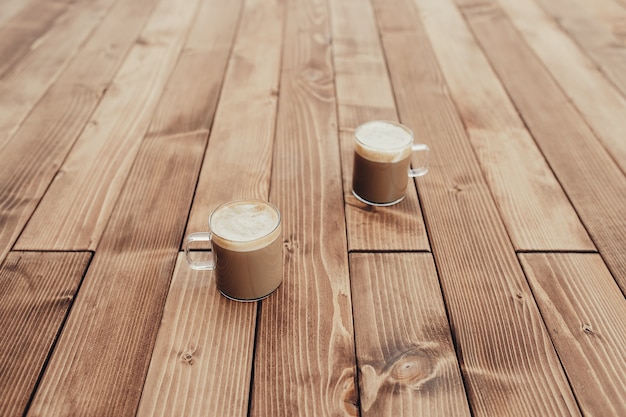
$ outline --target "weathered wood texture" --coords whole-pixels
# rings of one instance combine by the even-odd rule
[[[26,408],[46,361],[73,301],[84,273],[91,258],[91,253],[52,253],[12,252],[0,267],[0,356],[0,416],[23,416]]]
[[[590,235],[622,289],[626,291],[626,235],[626,179],[618,167],[555,80],[522,39],[519,33],[498,7],[488,0],[482,1],[482,8],[467,0],[456,0],[460,5],[467,4],[462,9],[474,33],[556,175]]]
[[[256,311],[256,303],[234,303],[219,294],[212,273],[193,271],[187,265],[185,255],[180,253],[165,307],[164,313],[137,415],[142,416],[246,416],[248,409]]]
[[[342,171],[348,235],[349,250],[430,250],[429,244],[414,183],[411,179],[407,188],[407,195],[404,201],[392,207],[372,207],[361,202],[352,195],[352,175],[354,152],[354,129],[362,123],[372,120],[386,120],[397,121],[397,117],[393,95],[372,8],[368,0],[334,0],[330,2],[332,15],[333,56],[342,158]],[[421,138],[417,137],[416,142],[421,142]]]
[[[451,336],[445,308],[432,256],[431,254],[350,254],[350,261],[357,359],[359,372],[361,416],[471,416]]]
[[[147,19],[155,0],[118,2],[81,50],[29,115],[14,137],[0,152],[0,261],[4,257],[16,240],[47,189],[94,109]],[[34,234],[44,233],[44,228]]]
[[[134,415],[137,409],[163,309],[193,193],[208,133],[204,131],[192,134],[152,138],[144,142],[112,217],[81,288],[33,402],[28,415],[33,416],[53,415],[118,416]]]
[[[622,25],[609,25],[599,20],[595,17],[587,0],[534,0],[557,21],[559,26],[568,33],[584,51],[587,55],[591,57],[599,68],[625,97],[626,95],[626,36]],[[622,7],[626,7],[623,0],[619,0],[622,2]]]
[[[584,415],[605,416],[626,416],[626,301],[600,256],[596,254],[522,254],[520,257],[545,321]]]
[[[516,250],[596,250],[571,205],[499,81],[466,25],[460,12],[451,0],[434,1],[426,0],[414,0],[423,19],[425,28],[441,69],[461,117],[494,199]]]
[[[50,187],[23,233],[23,242],[17,247],[32,249],[60,249],[65,250],[96,249],[105,227],[137,153],[140,143],[148,128],[157,104],[182,48],[198,5],[198,0],[183,3],[175,0],[161,0],[139,38],[129,53],[91,118],[61,168],[61,174],[56,176]]]
[[[8,26],[14,26],[15,22],[19,22],[21,19],[11,20],[33,2],[38,0],[29,1],[31,0],[26,0],[24,1],[6,1],[0,2],[0,27],[2,31],[6,30],[2,27],[8,23]],[[35,36],[26,34],[21,36],[16,36],[12,43],[6,39],[2,39],[7,43],[2,47],[12,50],[14,48],[7,45],[11,44],[15,44],[19,43],[22,37]],[[26,29],[20,27],[21,30]],[[28,15],[27,11],[26,15]]]
[[[236,303],[227,300],[216,291],[214,273],[191,271],[186,264],[185,257],[181,255],[168,297],[152,360],[139,410],[139,415],[195,415],[246,416],[248,411],[256,319],[257,303]],[[206,230],[207,215],[219,197],[228,200],[245,196],[267,200],[269,193],[269,178],[276,106],[275,100],[279,69],[284,6],[281,2],[259,0],[246,2],[223,87],[207,154],[212,158],[204,161],[205,171],[201,174],[193,205],[204,228],[196,229],[191,219],[188,226],[190,230]],[[238,16],[238,7],[230,10],[220,9],[221,21],[232,20]],[[231,181],[225,181],[226,165],[231,162],[241,164],[239,171],[234,170]],[[242,175],[252,163],[267,179],[259,185],[259,175]],[[260,37],[267,39],[267,48],[260,50],[254,47],[254,40]],[[215,16],[216,10],[206,7],[207,17]],[[265,105],[266,111],[255,116],[254,112]],[[252,194],[245,195],[239,194],[243,190],[254,190]],[[258,101],[247,107],[253,97],[258,97]],[[218,64],[210,61],[203,63],[207,66]],[[249,147],[249,151],[241,152],[242,147]],[[173,115],[181,110],[173,108]],[[221,131],[224,135],[216,135],[215,131]],[[259,159],[261,153],[269,156]],[[206,54],[205,58],[210,59],[212,54]]]
[[[626,99],[604,75],[597,69],[595,65],[579,46],[558,27],[534,2],[509,0],[501,0],[500,3],[516,27],[562,88],[564,92],[581,112],[587,122],[620,167],[622,172],[626,173],[626,125],[623,120],[626,113]],[[622,19],[626,23],[626,7],[621,14]],[[621,15],[615,11],[615,16]]]
[[[72,0],[58,0],[56,1],[6,1],[0,2],[0,48],[0,77],[26,54],[34,43],[51,29],[56,19],[66,11]],[[22,3],[22,10],[18,8]]]
[[[419,135],[432,143],[431,168],[428,175],[420,178],[424,214],[448,312],[473,416],[534,415],[580,415],[575,400],[504,227],[464,130],[412,2],[404,1],[385,2],[376,0],[375,4],[401,120],[414,126]]]
[[[290,0],[287,4],[286,30],[276,131],[274,158],[270,198],[282,212],[285,259],[283,283],[273,295],[261,303],[254,368],[254,380],[250,415],[255,416],[323,416],[356,415],[355,363],[351,303],[338,141],[335,96],[333,85],[327,4],[323,1],[301,1]]]
[[[0,79],[0,149],[3,148],[31,110],[57,78],[63,69],[79,49],[111,6],[112,0],[86,0],[77,3],[58,18],[46,33],[37,39],[35,43],[29,45],[28,52],[5,73]]]
[[[198,11],[186,41],[166,86],[148,130],[147,137],[187,133],[199,130],[209,130],[212,124],[226,69],[240,15],[242,0],[223,1],[217,0],[202,0]]]
[[[208,231],[208,215],[217,206],[231,200],[252,198],[267,200],[269,196],[281,55],[285,4],[279,1],[261,1],[253,0],[246,3],[226,74],[219,103],[188,224],[188,232]]]

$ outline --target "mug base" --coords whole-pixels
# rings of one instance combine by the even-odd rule
[[[227,294],[221,290],[218,289],[219,293],[226,298],[233,301],[240,302],[254,302],[262,300],[267,298],[272,294],[279,288],[277,287],[271,291],[267,294],[256,298],[246,299],[238,298],[231,296]]]
[[[403,196],[396,200],[391,202],[372,202],[365,199],[360,196],[353,190],[352,189],[352,194],[360,201],[368,205],[381,207],[390,206],[394,205],[404,200],[405,196]]]

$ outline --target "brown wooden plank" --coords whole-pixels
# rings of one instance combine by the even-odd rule
[[[356,415],[355,361],[345,228],[335,101],[327,8],[326,1],[294,1],[288,1],[275,145],[276,152],[273,165],[270,198],[282,212],[285,246],[285,280],[273,295],[261,303],[254,369],[254,384],[252,388],[251,416],[321,416]]]
[[[202,158],[208,133],[204,131],[191,134],[153,138],[143,143],[100,246],[97,251],[33,401],[28,415],[108,415],[123,416],[134,415],[137,409],[175,263]]]
[[[213,414],[221,416],[246,416],[248,411],[256,321],[257,303],[236,303],[227,300],[217,293],[213,273],[190,271],[183,256],[179,258],[179,263],[167,301],[138,414],[142,416],[182,414],[188,416]],[[284,6],[283,2],[246,1],[221,95],[219,106],[194,201],[188,228],[193,231],[206,230],[207,216],[219,199],[229,200],[245,196],[268,200],[269,183],[279,69],[281,53]],[[207,18],[216,18],[214,7],[206,7]],[[228,11],[222,8],[222,20],[229,20]],[[205,66],[216,65],[208,54]],[[230,164],[242,164],[235,168],[224,168]],[[251,166],[259,172],[250,172]],[[197,224],[192,221],[195,212]],[[198,114],[198,120],[206,119]]]
[[[596,250],[571,204],[533,140],[494,72],[476,42],[452,0],[436,1],[414,0],[423,18],[424,25],[453,99],[462,118],[469,137],[497,206],[516,250]]]
[[[543,316],[584,415],[613,416],[626,416],[626,300],[599,255],[593,254],[521,254],[520,257]]]
[[[361,416],[420,416],[471,416],[451,336],[445,308],[432,255],[428,254],[406,254],[350,254],[350,261],[356,347],[359,370]]]
[[[0,150],[2,150],[35,105],[54,82],[67,64],[80,48],[111,6],[114,0],[85,0],[72,7],[56,21],[48,31],[33,44],[29,48],[29,52],[0,79]]]
[[[626,178],[609,155],[558,84],[548,72],[543,62],[539,61],[501,10],[487,1],[483,1],[483,7],[477,7],[475,2],[456,0],[461,4],[469,4],[462,9],[473,31],[539,146],[567,194],[590,235],[622,289],[626,291],[626,259],[623,255],[626,250]]]
[[[254,198],[267,200],[269,195],[275,125],[282,45],[282,33],[285,6],[281,2],[255,0],[246,5],[237,38],[233,48],[212,129],[208,147],[188,223],[188,233],[208,230],[208,216],[215,207],[230,200]]]
[[[95,250],[138,150],[141,140],[145,135],[157,104],[187,36],[198,2],[184,3],[174,0],[164,0],[159,2],[137,42],[132,48],[88,123],[49,188],[22,234],[17,248],[75,250],[80,248]]]
[[[392,207],[374,207],[361,203],[352,195],[353,139],[353,131],[359,124],[372,120],[386,120],[397,121],[395,104],[372,9],[368,0],[334,0],[330,2],[332,15],[333,56],[342,156],[342,169],[349,250],[426,250],[430,249],[415,187],[413,181],[409,181],[406,200]],[[421,138],[417,137],[415,142],[420,142]]]
[[[593,60],[600,69],[611,81],[622,94],[626,96],[626,36],[620,28],[619,32],[595,17],[585,0],[535,0],[543,9],[557,21],[560,27],[564,29]]]
[[[610,28],[614,35],[624,41],[626,41],[626,2],[623,0],[584,0],[585,5],[595,18],[605,23]]]
[[[401,120],[414,126],[419,135],[433,144],[429,174],[418,179],[425,218],[448,312],[473,416],[534,415],[579,415],[579,411],[531,293],[465,132],[464,127],[452,101],[422,25],[411,2],[375,0],[374,4],[380,23],[384,48],[389,66]]]
[[[0,2],[0,27],[4,26],[6,22],[11,22],[11,19],[15,17],[19,13],[27,7],[31,2],[30,0],[25,0],[23,1],[6,1]],[[4,31],[4,27],[2,30]],[[38,0],[31,0],[36,1]],[[11,25],[11,23],[8,24]]]
[[[12,252],[6,259],[0,268],[0,355],[0,416],[23,416],[40,374],[74,299],[84,273],[91,258],[91,253],[56,253]]]
[[[102,22],[89,40],[30,114],[16,134],[0,153],[0,232],[0,261],[4,257],[16,240],[68,153],[103,94],[147,18],[156,0],[144,0],[133,2],[118,2]]]
[[[256,312],[256,303],[234,303],[219,294],[211,273],[194,271],[187,266],[185,255],[180,253],[163,315],[159,332],[138,411],[137,416],[171,416],[175,415],[194,416],[247,416]]]
[[[71,8],[72,0],[55,0],[53,1],[6,1],[0,2],[0,58],[0,77],[25,55],[29,52],[31,45],[46,34],[54,24],[56,20]]]
[[[623,119],[626,112],[626,98],[617,91],[614,85],[599,72],[593,63],[574,41],[555,25],[554,21],[550,18],[533,2],[520,2],[513,0],[500,1],[515,26],[521,33],[526,41],[548,69],[554,78],[562,87],[565,93],[580,111],[589,125],[620,167],[622,172],[626,173],[626,124]],[[620,14],[626,23],[626,8]]]
[[[224,75],[233,43],[233,38],[238,25],[238,20],[240,16],[241,0],[231,1],[204,0],[192,27],[188,38],[183,48],[157,108],[148,131],[148,137],[192,132],[201,129],[210,130],[220,94]]]

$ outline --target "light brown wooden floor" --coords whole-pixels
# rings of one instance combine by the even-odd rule
[[[0,0],[0,416],[495,416],[626,416],[626,0]],[[209,211],[227,200],[250,197],[270,200],[283,215],[285,276],[281,288],[259,303],[235,303],[217,294],[212,273],[189,270],[180,249],[185,234],[205,229]],[[360,123],[375,119],[400,120],[433,149],[429,173],[412,184],[404,202],[389,208],[369,208],[351,196],[352,133]]]

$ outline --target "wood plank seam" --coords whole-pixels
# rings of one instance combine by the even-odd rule
[[[0,348],[0,358],[11,358],[11,361],[0,362],[0,415],[22,415],[29,406],[58,340],[93,256],[91,253],[47,253],[12,251],[0,267],[0,286],[4,289],[0,293],[0,319],[3,325],[3,342]],[[12,338],[7,340],[7,333]]]
[[[34,386],[26,407],[24,411],[24,415],[27,415],[30,407],[33,401],[44,374],[53,354],[65,325],[70,315],[76,299],[80,291],[80,289],[94,257],[96,251],[36,251],[36,253],[40,253],[44,252],[51,253],[62,253],[66,252],[87,253],[91,254],[84,269],[77,288],[70,305],[60,325],[57,333],[53,341]],[[32,251],[19,251],[23,253]]]
[[[528,128],[556,175],[594,244],[599,250],[616,280],[626,294],[626,265],[623,250],[625,244],[622,221],[626,212],[626,178],[618,166],[574,104],[565,94],[562,87],[549,71],[533,49],[526,42],[507,14],[493,4],[493,0],[483,0],[483,6],[491,10],[490,14],[480,14],[471,8],[463,7],[465,0],[456,0],[484,52],[488,57],[523,117]],[[515,51],[508,60],[503,59],[497,52],[502,48]],[[513,70],[510,66],[525,67],[524,71]],[[552,111],[550,118],[545,117],[546,111]]]
[[[542,318],[551,335],[553,344],[572,387],[578,404],[585,415],[623,415],[626,408],[626,379],[623,371],[626,355],[624,325],[626,317],[626,299],[620,294],[619,287],[611,275],[607,265],[598,254],[560,253],[538,253],[518,256],[534,296],[538,301]]]
[[[484,178],[472,151],[455,107],[449,102],[450,98],[432,50],[432,45],[427,42],[420,19],[415,14],[414,5],[405,3],[405,11],[399,8],[391,9],[383,0],[375,2],[380,8],[378,15],[389,30],[383,37],[387,59],[394,64],[392,76],[401,116],[414,122],[423,136],[436,138],[442,153],[434,152],[434,173],[420,179],[429,186],[424,188],[427,225],[432,229],[433,253],[439,264],[439,280],[449,296],[448,308],[453,330],[456,334],[463,371],[467,376],[465,384],[475,414],[501,415],[512,407],[527,413],[556,413],[577,415],[578,411],[560,365],[553,354],[548,336],[528,294],[527,283],[490,192],[485,189]],[[477,313],[481,302],[488,310]],[[444,156],[454,159],[454,164],[447,164]]]
[[[73,144],[72,152],[67,155],[61,170],[64,174],[53,179],[49,193],[41,199],[39,210],[34,212],[30,222],[26,225],[18,247],[39,249],[43,247],[53,247],[57,249],[96,249],[132,164],[135,159],[142,140],[146,135],[165,88],[188,36],[199,2],[194,0],[192,4],[177,9],[162,0],[157,4],[146,25],[126,55],[109,87],[80,136]],[[95,185],[92,179],[106,177],[107,181]],[[47,226],[47,234],[38,233],[44,222]],[[122,117],[114,117],[117,111],[123,111]],[[50,221],[48,215],[54,215],[54,221]]]

